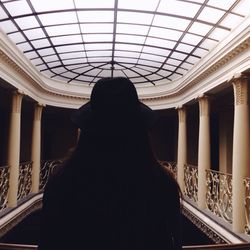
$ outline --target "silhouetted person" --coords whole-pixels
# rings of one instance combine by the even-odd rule
[[[181,248],[180,229],[180,201],[179,188],[172,174],[161,166],[154,157],[149,142],[148,133],[154,122],[155,118],[154,112],[147,106],[139,102],[136,90],[133,84],[126,78],[105,78],[98,81],[93,88],[90,101],[73,114],[72,119],[82,131],[76,149],[66,162],[61,166],[59,171],[51,177],[45,189],[43,201],[41,239],[39,250],[102,250],[169,250]]]

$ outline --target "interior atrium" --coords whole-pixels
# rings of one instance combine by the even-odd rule
[[[40,210],[42,206],[43,190],[54,167],[61,162],[69,150],[75,146],[80,132],[71,122],[70,117],[73,111],[89,100],[92,88],[98,80],[104,77],[124,76],[130,79],[136,87],[140,101],[151,107],[158,115],[159,119],[152,131],[152,144],[158,160],[173,171],[183,194],[183,216],[199,231],[206,236],[213,248],[205,248],[209,244],[199,242],[200,248],[192,248],[195,242],[186,242],[185,246],[189,249],[229,249],[250,249],[250,141],[249,118],[250,34],[250,0],[88,0],[0,0],[0,110],[1,116],[0,129],[0,243],[0,249],[5,249],[4,244],[9,244],[10,249],[36,249],[36,243],[25,242],[30,248],[24,248],[23,243],[17,248],[11,248],[11,243],[21,242],[3,242],[1,239],[28,216]]]

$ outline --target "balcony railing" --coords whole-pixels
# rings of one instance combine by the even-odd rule
[[[9,168],[6,166],[2,166],[4,167],[0,167],[0,211],[1,211],[6,208],[7,204],[7,198],[9,186]]]
[[[206,183],[207,187],[206,202],[207,207],[211,212],[227,221],[227,222],[232,223],[232,176],[231,174],[227,174],[212,170],[206,170]]]
[[[39,190],[43,190],[48,181],[49,177],[55,168],[57,166],[62,163],[62,160],[46,160],[48,161],[43,161],[41,164],[40,177],[40,181]]]
[[[32,162],[24,162],[26,163],[21,163],[19,169],[19,173],[18,188],[18,192],[17,199],[19,200],[25,197],[29,194],[30,194],[31,190],[31,186],[32,182],[31,178],[32,176]]]
[[[184,195],[186,196],[190,199],[195,202],[197,202],[198,198],[198,168],[199,167],[188,164],[187,163],[184,167]]]
[[[250,233],[250,178],[244,178],[245,194],[245,214],[246,218],[245,233],[249,235]]]

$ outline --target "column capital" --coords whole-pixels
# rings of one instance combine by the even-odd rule
[[[199,103],[199,108],[200,116],[208,116],[210,111],[209,102],[209,97],[206,95],[202,95],[197,98]]]
[[[18,90],[14,90],[16,91],[13,91],[12,96],[12,113],[20,113],[21,111],[21,107],[22,99],[24,95],[24,93]]]
[[[184,106],[180,107],[179,106],[178,110],[179,124],[181,122],[185,122],[186,120],[186,107]]]
[[[231,80],[231,81],[233,85],[234,91],[234,95],[235,105],[246,105],[249,103],[248,96],[248,82],[250,78],[249,76],[242,74],[236,74]]]
[[[40,121],[40,119],[41,121],[42,111],[45,106],[46,105],[44,105],[40,103],[36,103],[34,106],[34,120],[36,121]]]

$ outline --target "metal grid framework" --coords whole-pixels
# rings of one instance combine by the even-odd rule
[[[39,71],[48,77],[68,83],[77,82],[88,84],[95,83],[100,77],[126,76],[135,84],[147,83],[156,85],[164,83],[169,83],[183,76],[237,26],[250,14],[250,0],[244,0],[100,0],[0,0],[0,27]]]

